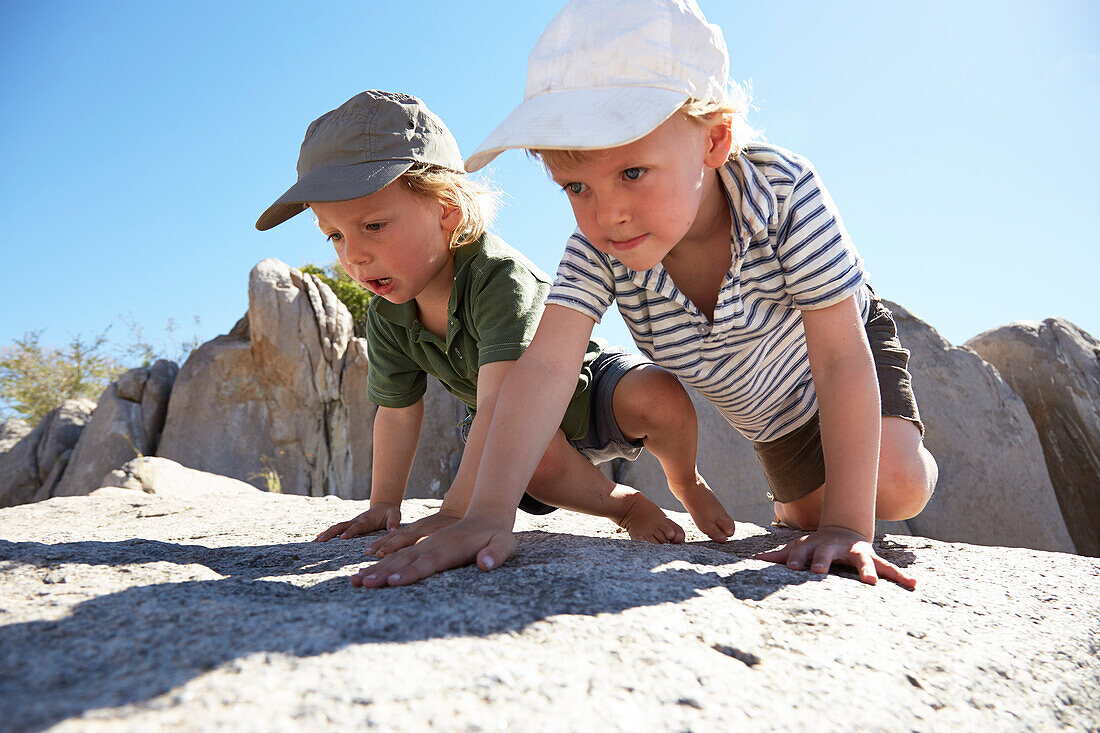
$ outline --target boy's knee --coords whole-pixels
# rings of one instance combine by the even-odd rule
[[[616,416],[620,423],[627,422],[651,428],[677,426],[688,421],[695,424],[696,416],[693,403],[685,388],[673,374],[655,365],[647,365],[632,370],[622,378],[614,396]]]
[[[930,499],[935,485],[937,469],[935,460],[924,447],[921,445],[917,453],[902,460],[891,460],[880,464],[877,497],[877,518],[894,521],[909,519],[919,514]]]

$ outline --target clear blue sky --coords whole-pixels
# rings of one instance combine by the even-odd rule
[[[477,2],[120,2],[5,2],[0,27],[0,245],[7,274],[0,296],[0,346],[30,329],[45,329],[44,341],[56,343],[115,324],[110,336],[125,340],[119,316],[130,312],[151,336],[162,333],[169,317],[186,324],[197,314],[203,340],[227,331],[246,309],[248,270],[270,255],[295,265],[332,260],[331,251],[305,214],[265,234],[252,228],[259,213],[291,184],[300,140],[309,121],[367,87],[401,90],[420,96],[447,122],[467,155],[522,98],[527,52],[562,2],[481,1]],[[836,200],[880,294],[907,306],[956,344],[1002,322],[1062,315],[1100,337],[1100,208],[1097,198],[1100,163],[1100,4],[1093,2],[739,2],[700,0],[705,14],[725,30],[734,79],[752,81],[757,109],[749,119],[773,142],[810,157]],[[489,172],[507,196],[496,230],[552,273],[573,222],[565,198],[521,152],[499,156]],[[602,334],[619,343],[629,339],[621,326],[609,325]]]

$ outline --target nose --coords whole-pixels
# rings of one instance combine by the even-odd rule
[[[604,228],[615,227],[629,222],[631,218],[626,195],[617,191],[607,191],[597,198],[596,205],[596,217],[598,225]]]
[[[362,266],[371,264],[374,260],[374,256],[370,248],[363,237],[357,234],[352,234],[344,237],[342,241],[342,252],[337,252],[343,256],[347,264],[354,266]]]

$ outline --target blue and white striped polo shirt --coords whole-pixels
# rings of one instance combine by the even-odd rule
[[[732,267],[723,280],[712,324],[676,286],[662,264],[643,272],[629,270],[612,256],[600,252],[577,230],[570,239],[547,302],[578,310],[598,321],[614,299],[640,351],[693,387],[713,403],[732,426],[754,441],[774,440],[804,425],[817,409],[800,310],[825,308],[855,294],[862,317],[866,320],[870,300],[862,261],[852,244],[835,205],[807,159],[778,147],[756,142],[718,170],[731,207]]]

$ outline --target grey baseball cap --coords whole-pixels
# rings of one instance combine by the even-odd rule
[[[462,173],[464,163],[456,141],[444,124],[420,99],[406,94],[368,89],[311,123],[307,129],[297,164],[298,181],[261,215],[255,224],[258,230],[267,230],[303,211],[310,202],[327,202],[351,200],[374,193],[395,180],[417,163],[433,165]]]

